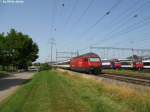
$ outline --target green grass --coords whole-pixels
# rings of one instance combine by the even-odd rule
[[[139,71],[127,70],[117,70],[107,69],[102,71],[104,72],[102,73],[106,73],[120,75],[126,75],[137,76],[146,78],[150,79],[150,73],[144,73],[143,71]]]
[[[0,71],[0,78],[3,77],[5,77],[9,75],[9,73],[4,71]]]
[[[45,71],[38,73],[34,76],[33,80],[26,84],[21,88],[13,95],[9,98],[0,104],[0,112],[150,112],[150,92],[144,93],[142,94],[127,88],[122,88],[112,85],[103,84],[103,83],[93,80],[83,78],[78,75],[72,75],[67,72],[60,72],[54,70],[50,71]]]

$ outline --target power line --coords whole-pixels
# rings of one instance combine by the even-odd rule
[[[141,5],[134,10],[133,9],[130,13],[125,13],[127,12],[128,12],[129,8],[131,10],[129,7],[128,10],[125,12],[124,12],[122,17],[126,14],[126,16],[132,16],[125,21],[124,22],[117,25],[117,24],[114,25],[118,27],[112,29],[109,34],[108,36],[112,37],[114,32],[119,31],[117,29],[121,30],[120,29],[123,28],[120,26],[124,26],[123,27],[127,25],[126,24],[132,20],[133,19],[138,18],[139,15],[135,13],[138,11],[143,9],[144,8],[146,7],[142,7],[146,4],[147,5],[150,1],[147,2]],[[140,2],[138,1],[134,3],[134,7],[135,6]],[[125,18],[124,16],[123,20]],[[109,38],[108,38],[109,40],[111,39]],[[120,20],[122,20],[121,18]],[[132,8],[132,7],[131,6],[131,8]],[[136,14],[133,14],[134,13]],[[116,18],[116,20],[117,20],[117,19]],[[121,27],[121,28],[120,28],[120,27]]]
[[[59,16],[61,16],[63,18],[64,15],[63,14],[64,9],[66,6],[65,0],[58,0],[59,4]]]
[[[123,15],[122,17],[124,16],[125,13],[126,13],[126,16],[128,11],[130,11],[132,7],[132,8],[138,4],[140,0],[139,0],[135,3],[130,8],[128,8],[128,10],[126,10],[122,13]],[[82,51],[88,49],[89,47],[86,47],[82,49],[80,51]],[[118,18],[118,15],[117,18],[115,19],[118,22],[118,20],[117,19]],[[112,8],[114,8],[113,6]],[[104,41],[104,40],[101,40]],[[115,25],[116,26],[116,24]],[[120,16],[119,17],[120,17]],[[122,19],[121,19],[122,20]],[[128,21],[129,21],[129,20]],[[94,45],[94,44],[93,44]]]
[[[56,32],[56,26],[55,25],[56,21],[57,7],[57,0],[53,0],[53,4],[52,7],[53,5],[52,9],[52,13],[51,17],[52,15],[51,19],[52,17],[51,22],[51,35],[53,38],[54,32],[55,30]]]
[[[62,51],[58,51],[57,49],[56,54],[56,58],[57,62],[62,60],[66,61],[64,60],[69,60],[73,57],[76,57],[78,53],[76,52]]]
[[[99,41],[102,41],[104,43],[103,41],[105,40],[107,40],[107,42],[110,41],[111,39],[113,39],[119,36],[119,35],[121,35],[121,34],[126,34],[142,27],[146,24],[141,25],[141,27],[138,26],[138,28],[132,28],[134,26],[139,24],[141,24],[141,21],[137,23],[135,23],[126,28],[127,29],[127,31],[124,31],[124,30],[119,32],[117,32],[118,35],[111,35],[108,38],[103,39]],[[133,15],[132,18],[137,18],[137,16],[135,16],[136,14]],[[96,43],[92,45],[95,45],[99,43]],[[145,20],[148,20],[148,19],[145,19]],[[147,1],[146,3],[148,3]],[[141,9],[141,6],[140,9]],[[118,31],[118,30],[115,30]],[[114,36],[116,36],[114,37]],[[150,2],[150,1],[149,1]],[[138,9],[139,9],[139,8]],[[129,20],[129,19],[128,20]],[[143,20],[142,20],[143,21]],[[125,24],[125,23],[124,23]],[[146,23],[147,24],[147,23]],[[119,28],[120,29],[120,28]],[[131,28],[132,28],[132,29]],[[112,37],[113,37],[113,38]]]
[[[75,9],[76,9],[78,2],[78,0],[75,0],[75,2],[71,10],[70,14],[69,14],[65,24],[66,27],[68,25],[69,21],[71,18]]]
[[[150,19],[148,20],[146,20],[146,22],[142,20],[142,21],[137,22],[139,23],[135,23],[127,27],[125,30],[118,32],[119,34],[118,35],[119,35],[123,34],[121,35],[126,34],[135,30],[136,30],[141,28],[146,26],[144,25],[148,25],[150,23]],[[116,38],[117,37],[119,36],[116,36]],[[144,22],[144,23],[143,24],[143,22]]]
[[[92,25],[90,26],[86,32],[83,33],[85,33],[92,29],[93,28],[100,22],[105,18],[105,16],[109,15],[112,11],[114,9],[122,2],[122,0],[118,0],[117,3],[114,4],[110,9],[111,10],[109,10],[102,16]],[[83,51],[84,50],[89,49],[89,47],[85,47],[85,48],[79,50],[79,51]]]
[[[125,25],[128,22],[132,19],[137,17],[135,15],[137,14],[134,15],[134,16],[130,14],[133,14],[131,12],[130,13],[126,13],[129,11],[135,6],[140,3],[139,2],[140,0],[139,0],[133,4],[134,5],[123,12],[122,12],[122,16],[117,16],[117,18],[114,19],[113,21],[117,21],[119,24],[116,23],[113,25],[112,26],[117,26],[120,25],[121,26],[122,24],[118,22],[121,22],[122,20],[124,20],[125,16],[124,15],[128,16],[127,15],[131,15],[132,17],[128,19],[127,21],[125,21],[123,24]],[[117,30],[113,28],[110,32],[109,34],[112,34],[113,32]],[[89,39],[91,38],[93,39],[94,36],[90,36]],[[114,23],[114,22],[111,22],[111,23]],[[118,20],[119,17],[120,19]],[[132,12],[134,12],[134,10]],[[134,17],[135,16],[135,17]],[[123,18],[122,18],[123,17]],[[122,18],[122,19],[121,19]],[[120,21],[119,20],[120,20]],[[120,28],[120,27],[119,27]]]
[[[55,40],[54,38],[51,38],[50,41],[51,53],[51,65],[53,61],[53,45],[56,45]]]
[[[137,40],[133,40],[137,43],[141,43],[144,42],[148,40],[150,40],[149,35],[148,38],[143,39],[143,36],[142,39],[135,41]],[[116,42],[115,45],[121,44],[120,43],[120,42]],[[126,40],[128,39],[130,38],[126,38]]]
[[[141,56],[144,56],[144,54],[142,53],[147,52],[149,55],[150,53],[150,49],[144,49],[130,48],[125,48],[111,47],[106,47],[92,46],[91,49],[95,49],[99,51],[99,52],[103,50],[104,50],[104,53],[105,59],[107,57],[108,58],[109,56],[109,59],[111,55],[112,56],[112,52],[113,54],[116,50],[118,54],[119,53],[117,57],[120,58],[124,55],[125,52],[126,54],[125,53],[126,56],[124,57],[127,57],[128,54],[130,56],[136,54],[140,54],[141,51]],[[99,54],[102,55],[103,53]],[[110,58],[115,58],[113,57]]]
[[[129,13],[127,13],[129,14],[125,16],[130,16],[130,18],[129,18],[121,24],[116,25],[116,24],[114,25],[119,27],[117,27],[110,32],[110,34],[114,33],[114,31],[119,31],[116,29],[120,29],[120,27],[125,26],[129,21],[133,19],[138,18],[139,15],[135,13],[138,11],[140,11],[144,8],[146,7],[142,7],[146,4],[147,5],[150,1],[147,2],[143,4],[139,7],[135,9],[136,10]],[[138,2],[137,2],[133,5],[137,5]],[[134,14],[133,15],[133,13],[134,13]]]
[[[117,26],[117,23],[120,23],[122,21],[122,19],[125,19],[126,16],[131,15],[129,13],[132,13],[128,11],[131,11],[137,5],[140,3],[141,0],[138,0],[137,2],[133,3],[133,5],[126,10],[125,10],[121,13],[123,15],[118,16],[113,20],[116,21],[117,23],[114,22],[116,27]],[[132,12],[134,12],[132,11]],[[129,12],[129,13],[128,12]],[[113,26],[113,25],[112,26]]]
[[[107,49],[105,48],[110,49],[123,50],[131,50],[134,48],[123,48],[111,47],[96,47],[92,46],[91,49]],[[135,50],[139,51],[138,50],[146,51],[150,51],[150,49],[134,49]]]
[[[149,21],[143,24],[140,25],[142,26],[137,26],[137,28],[135,28],[129,29],[128,28],[132,27],[130,26],[127,28],[128,30],[129,31],[126,31],[122,32],[124,31],[119,32],[119,34],[115,36],[113,35],[109,37],[104,39],[104,40],[102,40],[104,44],[104,41],[105,40],[107,40],[107,42],[110,41],[110,40],[116,38],[121,35],[126,34],[135,30],[139,29],[148,24],[149,24]],[[95,43],[94,45],[96,45]],[[112,37],[113,37],[114,38],[112,38]],[[101,44],[102,44],[102,43],[101,42]]]
[[[55,22],[57,10],[57,0],[53,0],[52,3],[51,17],[51,21],[50,32],[51,33],[50,36],[51,36],[50,41],[50,61],[52,65],[53,59],[53,46],[56,45],[55,40],[53,37],[54,37],[54,31],[56,31],[56,27],[53,26],[55,26]],[[48,43],[49,45],[49,40]],[[48,57],[49,57],[49,56],[48,55]],[[47,59],[47,61],[48,61],[48,60]]]
[[[86,8],[83,12],[79,17],[75,23],[73,24],[76,25],[77,25],[85,15],[88,11],[94,2],[96,0],[91,0]],[[73,26],[73,28],[74,28],[74,27]]]
[[[93,24],[83,33],[81,34],[87,34],[87,33],[91,31],[89,30],[91,30],[105,18],[106,16],[110,15],[110,14],[112,11],[114,9],[120,4],[122,0],[118,0],[117,3],[114,4],[105,14],[98,18],[98,20]]]

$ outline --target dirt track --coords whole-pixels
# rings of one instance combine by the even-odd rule
[[[0,78],[0,102],[9,96],[14,92],[16,91],[16,89],[24,83],[30,80],[32,77],[34,73],[26,72],[22,73],[14,74],[8,77],[2,78]]]

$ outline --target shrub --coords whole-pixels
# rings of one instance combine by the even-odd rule
[[[53,68],[49,65],[47,64],[49,63],[44,63],[40,65],[40,67],[39,71],[42,71],[51,69]]]

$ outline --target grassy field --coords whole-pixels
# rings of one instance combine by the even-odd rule
[[[150,73],[144,73],[143,71],[139,71],[127,70],[114,70],[110,69],[107,69],[103,70],[103,73],[106,73],[120,75],[128,75],[135,76],[142,77],[150,79]]]
[[[98,81],[87,79],[80,77],[80,75],[72,75],[67,72],[62,72],[53,70],[51,71],[44,71],[36,74],[32,80],[28,83],[27,83],[21,88],[13,95],[9,98],[0,104],[0,112],[150,112],[150,93],[149,91],[145,92],[138,92],[129,88],[124,87],[120,87],[113,85],[101,83],[102,82]]]
[[[0,71],[0,78],[3,77],[5,77],[9,75],[9,73],[4,71]]]

